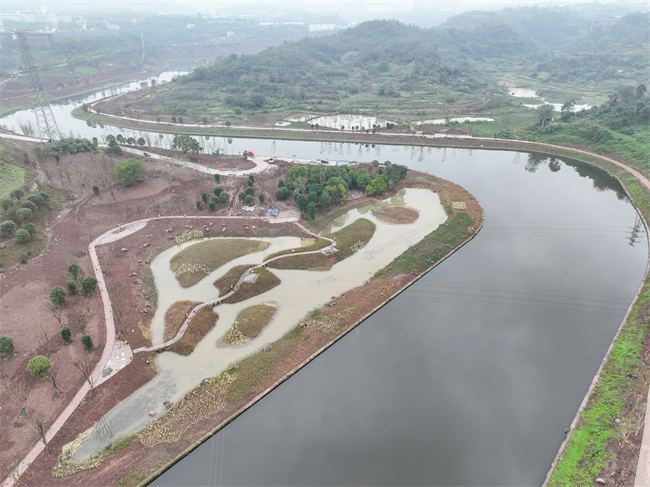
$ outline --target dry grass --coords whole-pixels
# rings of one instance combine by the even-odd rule
[[[187,315],[192,309],[202,303],[200,302],[189,301],[185,300],[186,301],[179,301],[172,304],[165,313],[165,324],[163,341],[167,341],[175,337],[185,320]]]
[[[171,261],[171,268],[175,273],[177,279],[182,287],[189,287],[197,283],[212,271],[237,258],[255,252],[262,251],[269,247],[270,243],[256,240],[236,239],[225,239],[217,238],[200,242],[187,247],[175,255]]]
[[[204,307],[195,314],[190,323],[190,324],[180,340],[171,346],[168,350],[183,355],[189,355],[193,352],[195,347],[203,338],[207,333],[213,329],[219,316],[209,307]]]
[[[214,282],[214,286],[218,288],[220,297],[226,294],[231,290],[231,286],[234,286],[239,280],[245,271],[254,266],[252,265],[241,265],[230,268],[225,275],[218,279]]]
[[[312,244],[292,249],[288,249],[277,252],[266,257],[266,261],[277,256],[282,255],[290,254],[294,252],[305,252],[309,251],[318,250],[328,246],[330,243],[329,241],[321,238],[316,238]]]
[[[240,302],[263,293],[275,287],[281,283],[281,280],[276,276],[265,268],[257,268],[251,272],[260,274],[255,283],[243,283],[234,295],[233,295],[222,302],[230,304]]]
[[[393,206],[383,206],[373,210],[373,215],[382,221],[395,224],[403,224],[415,222],[419,217],[419,213],[415,210],[410,208]]]

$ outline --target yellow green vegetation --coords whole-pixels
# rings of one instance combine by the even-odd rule
[[[387,277],[399,274],[409,273],[415,270],[421,271],[429,268],[446,256],[452,250],[462,244],[469,236],[468,226],[476,224],[465,212],[456,214],[445,223],[429,234],[422,240],[405,251],[387,266],[375,274],[376,277]]]
[[[411,223],[419,218],[419,213],[415,210],[407,207],[389,206],[382,206],[373,210],[372,211],[373,215],[380,220],[388,223],[399,224]]]
[[[80,471],[91,469],[100,466],[105,457],[119,453],[130,445],[134,437],[133,435],[121,439],[112,444],[110,444],[97,453],[80,462],[76,462],[72,461],[72,457],[94,429],[95,428],[91,428],[81,434],[73,441],[63,446],[57,462],[51,474],[55,477],[62,477],[74,474]]]
[[[239,266],[235,266],[228,270],[226,274],[214,282],[214,286],[218,288],[220,297],[226,294],[231,290],[231,286],[234,286],[239,280],[245,271],[254,266],[252,265],[241,265]]]
[[[175,337],[186,319],[187,315],[192,309],[202,302],[189,301],[185,300],[173,303],[168,309],[165,314],[164,320],[165,322],[163,341],[168,341]]]
[[[187,247],[176,254],[171,261],[171,268],[182,287],[189,287],[197,283],[208,274],[228,262],[244,255],[265,250],[270,244],[266,242],[256,240],[215,238],[197,243]]]
[[[206,306],[198,311],[193,317],[188,327],[180,340],[172,345],[168,350],[183,355],[189,355],[193,352],[195,347],[211,329],[215,326],[219,316],[214,312],[212,308]]]
[[[118,482],[117,487],[134,487],[139,486],[154,472],[172,463],[173,458],[169,452],[161,448],[153,450],[142,458],[129,473]]]
[[[245,309],[240,312],[232,326],[219,341],[217,345],[225,345],[238,346],[243,344],[258,336],[261,331],[270,321],[277,310],[275,305],[268,303],[258,304]]]
[[[361,218],[355,221],[351,224],[332,234],[327,236],[336,240],[338,251],[328,255],[320,253],[290,255],[284,258],[276,260],[268,264],[269,267],[281,269],[326,270],[330,269],[333,265],[353,255],[367,244],[375,233],[376,225],[367,219]]]
[[[147,309],[146,313],[142,314],[142,319],[137,325],[143,337],[148,340],[151,340],[151,323],[155,312],[157,308],[158,296],[157,289],[155,285],[155,280],[153,275],[150,274],[142,276],[142,281],[146,288],[143,294],[139,310]]]
[[[150,422],[142,429],[135,434],[145,446],[152,448],[161,443],[173,443],[179,440],[185,431],[196,422],[204,421],[224,406],[225,402],[225,397],[234,378],[229,373],[224,373],[216,377],[202,381],[200,385],[192,390],[160,417]]]
[[[231,403],[253,392],[261,391],[259,385],[263,380],[272,375],[278,365],[291,354],[302,341],[308,338],[301,327],[296,327],[280,339],[274,342],[270,350],[266,351],[262,350],[239,362],[236,369],[231,370],[229,373],[234,379],[230,386],[225,399],[227,403]]]
[[[282,255],[290,254],[296,252],[303,252],[317,250],[327,247],[331,243],[327,240],[322,238],[316,238],[314,242],[309,245],[302,246],[297,248],[284,250],[277,252],[268,256],[265,260],[269,260],[275,257]]]
[[[19,188],[23,185],[25,174],[25,169],[16,165],[0,160],[0,197],[8,197],[10,192],[14,189]]]
[[[313,313],[311,317],[307,322],[307,326],[310,328],[314,328],[323,332],[330,338],[334,338],[346,328],[346,317],[356,310],[355,308],[351,307],[334,314],[322,315],[320,311]]]
[[[263,293],[275,287],[281,283],[281,280],[271,272],[264,267],[253,269],[251,272],[259,275],[254,283],[244,282],[235,293],[235,294],[223,301],[225,303],[233,303],[240,302]]]

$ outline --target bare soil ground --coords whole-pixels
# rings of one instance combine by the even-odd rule
[[[185,156],[189,161],[203,165],[207,167],[215,167],[221,169],[231,171],[235,170],[237,171],[248,170],[257,166],[254,162],[237,155],[222,155],[206,154],[202,153],[198,154],[187,153]],[[142,147],[142,150],[163,156],[173,158],[177,158],[183,154],[173,150],[154,147]]]

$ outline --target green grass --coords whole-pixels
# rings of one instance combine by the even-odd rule
[[[234,295],[223,301],[223,303],[228,303],[230,304],[240,302],[261,294],[279,285],[281,281],[279,278],[265,268],[257,268],[251,272],[259,274],[259,276],[254,283],[243,283]]]
[[[465,213],[461,212],[456,214],[428,235],[424,239],[405,251],[385,268],[377,272],[376,277],[386,277],[399,274],[409,273],[415,270],[421,271],[427,269],[443,258],[453,249],[466,240],[469,235],[468,227],[476,223]]]
[[[261,331],[270,321],[277,310],[276,306],[266,303],[257,305],[246,308],[240,312],[232,326],[219,341],[217,345],[241,345],[258,336]]]
[[[212,271],[237,258],[251,253],[265,250],[271,244],[262,241],[241,239],[222,239],[218,238],[200,242],[187,247],[175,255],[171,261],[171,268],[182,287],[189,287],[197,283]]]
[[[215,287],[217,287],[219,291],[219,296],[222,296],[228,293],[240,279],[244,272],[255,265],[242,265],[233,267],[229,269],[225,275],[218,279],[213,283]]]
[[[317,238],[313,244],[292,249],[288,249],[277,252],[266,257],[265,260],[269,260],[275,257],[282,255],[290,254],[296,252],[303,252],[317,250],[327,247],[330,243],[329,241],[321,238]]]
[[[181,339],[170,347],[169,351],[182,355],[190,355],[194,350],[196,345],[202,340],[204,336],[214,328],[219,317],[210,307],[204,307],[195,314]]]
[[[226,403],[232,403],[253,392],[255,392],[259,384],[265,379],[272,374],[277,365],[290,355],[293,350],[307,337],[302,328],[296,327],[279,340],[273,343],[271,350],[258,352],[238,363],[238,368],[233,370],[231,374],[235,377],[225,398]]]
[[[15,189],[19,188],[23,185],[26,173],[25,169],[16,165],[2,161],[0,161],[0,198],[8,197],[10,192]]]
[[[622,440],[627,431],[637,429],[640,425],[628,416],[621,417],[620,410],[627,404],[629,396],[636,387],[635,379],[649,368],[642,363],[641,353],[648,326],[637,314],[638,310],[646,307],[650,298],[650,286],[646,283],[643,291],[626,325],[621,331],[616,340],[599,379],[594,388],[555,470],[550,480],[549,486],[565,487],[592,486],[593,481],[606,466],[611,457],[607,450],[608,442],[615,440]],[[618,416],[620,423],[614,421]]]
[[[336,240],[338,251],[329,255],[320,253],[288,255],[287,257],[276,260],[268,264],[269,267],[281,269],[322,270],[327,270],[337,263],[352,255],[365,246],[370,240],[374,234],[376,228],[375,224],[364,218],[360,218],[351,224],[334,233],[327,236]]]

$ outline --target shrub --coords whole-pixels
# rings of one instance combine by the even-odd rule
[[[30,236],[33,236],[36,232],[37,231],[36,226],[32,223],[26,223],[23,227],[23,229],[29,232]]]
[[[100,192],[99,186],[95,185],[93,187],[92,185],[92,190],[95,196],[99,196]]]
[[[60,333],[62,339],[64,343],[68,344],[71,343],[71,331],[70,327],[66,326],[65,326],[61,328]]]
[[[21,207],[24,208],[28,208],[33,212],[35,212],[37,209],[37,205],[33,202],[29,200],[24,200],[26,201],[21,202]]]
[[[5,335],[0,335],[0,355],[5,356],[9,355],[13,353],[15,349],[14,344],[12,337]]]
[[[59,286],[55,286],[51,291],[49,295],[50,300],[53,305],[59,307],[63,306],[66,302],[67,298],[66,297],[66,292],[63,288]]]
[[[9,198],[4,198],[0,199],[0,206],[3,210],[8,211],[14,204],[13,200]]]
[[[41,192],[39,193],[38,193],[41,197],[45,201],[49,200],[49,194],[46,192]]]
[[[35,194],[28,197],[28,200],[32,202],[38,206],[41,206],[45,204],[45,199],[40,195],[42,194]]]
[[[0,223],[0,234],[6,235],[8,236],[12,235],[13,232],[16,226],[14,222],[10,220],[7,220]]]
[[[216,208],[216,203],[214,201],[210,201],[209,203],[209,207],[212,212],[214,212]]]
[[[213,193],[215,196],[219,196],[224,190],[222,187],[218,186],[213,189]]]
[[[20,208],[16,211],[16,215],[19,220],[23,223],[27,220],[32,217],[32,212],[30,208]]]
[[[137,180],[143,177],[146,173],[146,169],[142,163],[135,159],[129,159],[126,161],[116,164],[113,170],[113,174],[120,183],[126,186],[130,186],[136,183]]]
[[[85,351],[89,351],[92,350],[93,346],[93,341],[90,335],[86,334],[84,334],[81,340],[83,347]]]
[[[20,261],[22,264],[26,264],[28,260],[28,259],[27,255],[25,253],[21,253],[20,257]]]
[[[77,286],[75,281],[71,280],[67,280],[66,285],[67,289],[70,294],[76,294],[77,292]]]
[[[254,203],[254,197],[251,195],[246,195],[244,199],[244,205],[248,206],[252,206]]]
[[[15,199],[19,201],[24,195],[24,194],[23,190],[19,189],[15,189],[10,192],[10,198]]]
[[[95,292],[97,284],[97,279],[91,276],[85,276],[81,282],[81,286],[84,293],[84,294],[89,295],[93,295]]]
[[[16,241],[19,243],[26,243],[31,237],[31,236],[30,232],[24,229],[20,229],[15,233]]]
[[[33,377],[37,377],[41,376],[48,372],[50,367],[50,363],[48,359],[44,356],[39,355],[34,357],[28,362],[27,369]]]

